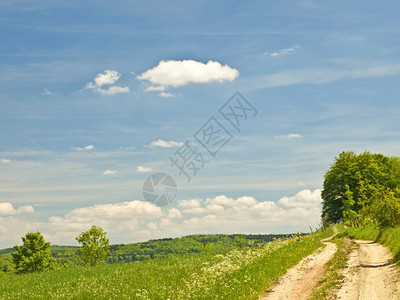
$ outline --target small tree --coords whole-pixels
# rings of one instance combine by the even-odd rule
[[[343,219],[344,223],[348,223],[350,225],[354,224],[355,219],[357,218],[358,214],[353,210],[352,209],[355,203],[354,199],[353,198],[353,192],[351,191],[350,190],[348,185],[346,183],[345,187],[346,191],[345,190],[344,196],[342,200],[343,206]]]
[[[212,245],[211,242],[203,242],[202,246],[202,250],[203,252],[207,252],[211,250]]]
[[[12,253],[13,261],[15,265],[15,271],[18,273],[22,273],[40,271],[54,269],[55,265],[55,259],[51,255],[50,248],[50,243],[45,241],[44,238],[39,231],[35,233],[30,232],[25,235],[25,237],[22,237],[23,245],[18,247],[18,245],[14,246],[16,253]]]
[[[93,225],[90,230],[81,233],[76,239],[83,246],[78,250],[84,261],[88,263],[93,266],[102,261],[104,261],[109,251],[109,240],[106,236],[106,234],[101,227],[95,226]]]
[[[242,234],[241,234],[237,237],[236,242],[236,243],[239,248],[243,248],[244,246],[244,239]]]

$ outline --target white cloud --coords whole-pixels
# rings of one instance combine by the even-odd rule
[[[269,53],[266,53],[264,54],[272,57],[277,57],[282,55],[286,55],[290,54],[297,49],[301,48],[301,46],[295,45],[293,47],[282,49],[278,51]]]
[[[90,82],[84,87],[87,89],[92,89],[93,91],[105,96],[113,95],[123,93],[130,93],[130,87],[123,87],[112,84],[116,83],[120,79],[121,75],[120,73],[114,70],[105,70],[104,73],[100,73],[94,78],[94,82]],[[106,88],[103,86],[108,86]]]
[[[102,95],[108,96],[123,93],[128,93],[130,92],[130,88],[128,87],[115,86],[111,86],[107,89],[97,89],[97,93],[98,92]]]
[[[17,211],[21,213],[33,213],[34,211],[34,210],[33,206],[27,205],[29,206],[23,206],[19,207]]]
[[[94,148],[94,146],[92,145],[88,145],[83,147],[78,147],[72,148],[77,151],[82,151],[93,150]]]
[[[301,138],[302,136],[303,135],[292,133],[290,133],[290,134],[278,136],[278,138],[289,139],[297,138]]]
[[[168,218],[173,219],[177,219],[182,218],[182,216],[181,211],[175,208],[173,208],[168,210]]]
[[[162,92],[158,94],[160,95],[158,96],[165,98],[175,97],[175,95],[170,93]]]
[[[9,159],[2,158],[0,161],[2,164],[7,164],[11,162],[11,160]]]
[[[11,202],[3,202],[1,203],[0,204],[0,215],[6,216],[9,215],[17,215],[23,213],[30,213],[34,212],[34,208],[31,206],[21,206],[17,209],[15,209]]]
[[[216,61],[208,61],[206,64],[192,60],[185,60],[181,61],[169,60],[167,61],[161,60],[158,65],[153,68],[148,70],[136,78],[142,80],[147,80],[156,86],[145,89],[146,91],[163,90],[167,87],[177,87],[189,84],[190,83],[202,83],[232,81],[239,76],[239,72],[237,70],[226,65],[222,65]]]
[[[44,88],[43,92],[40,94],[45,95],[51,95],[54,93],[52,92],[47,88]]]
[[[115,170],[107,170],[105,171],[101,174],[106,175],[113,175],[119,172]]]
[[[179,147],[183,145],[183,142],[169,141],[165,141],[161,139],[159,139],[159,140],[151,142],[152,143],[148,146],[152,148],[157,147],[164,148]]]
[[[187,200],[183,200],[178,203],[178,207],[183,208],[194,208],[201,207],[201,204],[202,200],[200,199],[191,199]]]
[[[166,88],[163,86],[150,86],[145,89],[146,92],[157,91],[165,91]]]
[[[350,69],[339,69],[335,68],[327,69],[323,69],[309,68],[283,71],[268,75],[250,79],[250,80],[244,82],[244,89],[254,89],[278,87],[305,84],[324,84],[340,80],[351,79],[365,78],[384,77],[396,75],[400,74],[400,63],[392,63],[394,64],[368,66],[364,68]]]
[[[17,212],[14,208],[12,204],[8,202],[3,202],[5,203],[0,203],[0,215],[13,215],[17,214]]]
[[[96,85],[96,86],[101,87],[104,85],[109,85],[113,84],[117,81],[118,81],[121,76],[122,75],[118,72],[113,70],[107,70],[103,72],[105,73],[100,73],[95,77],[94,81]]]
[[[321,190],[319,189],[312,191],[306,189],[301,191],[294,196],[290,197],[284,197],[279,200],[278,203],[281,207],[290,208],[294,208],[298,207],[303,208],[310,208],[315,207],[322,202],[321,194]]]
[[[112,243],[124,243],[164,237],[171,237],[191,234],[214,233],[233,233],[294,232],[298,230],[308,231],[308,225],[315,227],[320,222],[321,206],[320,190],[301,190],[295,195],[283,197],[277,201],[257,201],[254,197],[246,196],[231,198],[225,195],[221,195],[205,199],[189,199],[180,201],[172,207],[159,207],[151,203],[136,200],[118,203],[101,204],[78,208],[72,210],[63,216],[51,216],[46,222],[35,223],[15,215],[25,212],[33,212],[33,207],[21,207],[16,210],[10,203],[0,204],[0,215],[6,215],[0,218],[0,241],[2,245],[9,246],[10,241],[14,241],[29,230],[40,230],[52,244],[75,244],[75,238],[79,232],[89,229],[94,224],[104,228]],[[11,223],[15,227],[11,230],[1,230],[8,227]]]
[[[142,173],[148,173],[153,171],[153,169],[149,167],[139,166],[137,166],[137,172]]]

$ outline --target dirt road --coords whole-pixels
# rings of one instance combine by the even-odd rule
[[[318,250],[309,256],[303,259],[299,264],[288,270],[288,271],[284,276],[280,278],[277,284],[271,288],[271,291],[267,292],[258,299],[269,300],[275,299],[277,300],[288,299],[306,299],[310,296],[320,277],[323,273],[326,264],[333,256],[337,249],[336,244],[325,242],[326,247]]]
[[[371,300],[375,299],[380,300],[400,299],[400,280],[398,272],[393,262],[393,258],[388,248],[371,241],[356,241],[361,247],[355,250],[351,255],[348,263],[349,267],[346,271],[346,280],[344,284],[337,294],[337,299],[344,299],[349,300],[356,299],[365,300]]]

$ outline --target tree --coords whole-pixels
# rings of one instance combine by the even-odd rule
[[[384,227],[394,227],[400,224],[400,199],[396,198],[391,190],[388,189],[378,194],[377,194],[372,203],[370,212],[373,219],[377,222],[379,226]]]
[[[370,215],[370,209],[373,197],[389,188],[393,192],[396,198],[400,198],[400,159],[397,157],[388,157],[381,154],[373,154],[365,152],[358,155],[351,151],[347,151],[339,154],[330,168],[325,174],[324,186],[321,194],[323,201],[322,218],[329,223],[335,223],[343,221],[346,218],[358,216],[366,220]],[[348,199],[351,194],[351,200]]]
[[[47,270],[54,269],[55,265],[55,259],[51,255],[50,248],[50,243],[45,241],[44,238],[39,231],[35,233],[30,232],[25,235],[25,237],[22,237],[23,245],[18,247],[18,245],[14,246],[16,253],[12,253],[13,261],[15,265],[15,271],[18,273],[23,273],[41,271]]]
[[[355,203],[354,199],[353,198],[353,194],[350,190],[348,185],[346,184],[345,186],[346,190],[342,201],[343,203],[343,221],[348,223],[349,225],[353,224],[358,214],[353,210],[352,209]]]
[[[90,230],[81,233],[76,239],[83,246],[78,250],[84,261],[88,263],[93,266],[100,262],[105,260],[106,257],[109,252],[109,240],[106,236],[106,234],[101,227],[95,226],[93,225]]]

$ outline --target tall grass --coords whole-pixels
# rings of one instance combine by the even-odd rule
[[[321,246],[321,239],[331,234],[331,230],[323,234],[317,234],[269,243],[264,247],[237,249],[221,254],[207,253],[191,254],[140,262],[92,267],[83,267],[39,273],[6,276],[0,279],[0,299],[60,299],[64,298],[75,299],[163,299],[255,299],[270,285],[289,268],[299,262],[302,258]]]

